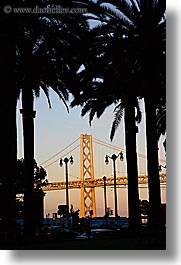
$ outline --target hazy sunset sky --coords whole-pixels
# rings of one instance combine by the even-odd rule
[[[100,119],[95,118],[92,123],[92,126],[89,125],[88,116],[82,117],[80,114],[81,110],[78,106],[72,109],[68,113],[63,103],[61,102],[56,94],[50,90],[50,94],[52,105],[52,109],[49,109],[45,95],[42,92],[39,98],[35,99],[35,105],[34,109],[36,110],[35,127],[35,158],[38,164],[39,165],[79,138],[80,134],[91,134],[92,137],[121,148],[125,149],[124,128],[124,123],[123,119],[117,130],[113,141],[111,142],[109,138],[110,134],[110,130],[114,116],[113,112],[114,106],[108,108]],[[65,190],[59,191],[50,191],[46,193],[45,200],[45,213],[49,212],[51,213],[57,211],[57,204],[65,204]],[[51,166],[45,168],[47,171],[49,181],[65,181],[65,167],[60,168],[58,161]],[[127,215],[127,187],[117,188],[118,192],[118,204],[119,214],[123,216]],[[139,132],[137,135],[137,141],[138,153],[146,154],[146,148],[144,120],[144,110],[143,113],[143,119],[139,126]],[[23,158],[23,153],[22,120],[18,110],[21,108],[21,103],[19,100],[17,111],[18,147],[18,158]],[[74,156],[74,164],[69,166],[69,179],[75,179],[75,176],[80,177],[79,170],[80,165],[79,156],[79,149],[75,152],[71,154]],[[103,188],[96,188],[96,201],[97,215],[103,215],[104,208],[103,197]],[[69,202],[73,204],[75,209],[80,208],[80,190],[70,190],[69,195]],[[102,164],[104,172],[107,176],[111,176],[112,172],[112,162],[107,167],[104,163],[104,158],[105,154],[100,153],[98,158]],[[113,188],[107,188],[108,198],[108,205],[114,210],[114,197]],[[139,191],[142,199],[147,199],[147,189],[141,187]],[[96,165],[94,169],[95,173],[94,177],[103,177]],[[165,159],[165,155],[162,144],[160,144],[160,158]],[[117,169],[117,173],[121,175],[120,171],[126,171],[118,168],[122,165],[118,162]],[[165,202],[166,198],[166,192],[165,188],[162,192],[163,201]],[[112,155],[113,150],[106,149],[107,154]],[[94,152],[103,152],[101,151],[97,151],[96,146]],[[55,159],[61,158],[58,155]],[[94,156],[94,161],[97,160]]]

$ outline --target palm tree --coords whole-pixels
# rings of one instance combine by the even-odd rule
[[[154,226],[160,223],[161,204],[160,187],[158,164],[158,141],[156,121],[156,112],[161,103],[165,98],[166,89],[165,88],[165,76],[166,78],[165,69],[165,36],[166,22],[165,13],[166,5],[165,1],[159,0],[161,1],[144,1],[139,3],[140,14],[142,14],[142,24],[140,24],[140,43],[143,42],[143,51],[140,55],[140,71],[142,82],[142,93],[145,102],[146,124],[147,149],[148,171],[149,202],[150,208],[150,224]],[[150,53],[151,49],[153,53]]]
[[[118,10],[124,14],[124,24],[128,31],[128,42],[129,44],[127,50],[129,50],[132,57],[135,58],[135,63],[130,65],[133,72],[136,72],[136,82],[138,89],[139,87],[137,96],[143,97],[145,102],[146,122],[147,151],[148,169],[149,202],[150,204],[150,223],[154,225],[159,222],[161,202],[160,193],[160,187],[158,165],[158,142],[156,122],[156,111],[160,104],[165,101],[165,92],[166,94],[165,83],[165,38],[166,18],[165,16],[166,4],[164,0],[150,1],[135,1],[137,0],[123,1],[120,2],[116,1],[106,1],[116,6]]]
[[[1,96],[1,140],[2,138],[1,150],[2,154],[1,159],[0,189],[0,247],[3,243],[2,247],[11,247],[11,245],[8,246],[7,243],[12,243],[15,238],[15,227],[16,223],[15,216],[15,202],[14,181],[14,177],[16,173],[17,148],[16,129],[16,102],[17,92],[15,86],[15,78],[14,74],[15,60],[15,25],[14,20],[12,15],[7,16],[3,11],[3,7],[7,4],[6,1],[1,1],[0,6],[0,67],[1,71],[0,74]]]
[[[82,116],[89,112],[89,117],[90,125],[96,113],[98,119],[102,114],[106,108],[112,104],[117,104],[115,109],[116,113],[110,137],[112,141],[116,129],[123,116],[123,110],[125,113],[125,127],[126,153],[128,177],[128,193],[129,215],[129,224],[130,228],[135,228],[140,226],[140,214],[139,205],[138,182],[137,156],[136,149],[136,128],[135,121],[140,121],[141,115],[139,106],[136,94],[132,93],[131,88],[133,87],[133,83],[131,87],[131,81],[127,86],[127,78],[130,79],[131,74],[128,67],[122,46],[126,40],[123,38],[118,39],[114,37],[109,37],[109,30],[113,33],[116,29],[102,25],[97,27],[90,32],[90,40],[93,36],[92,46],[95,47],[92,53],[92,59],[85,63],[85,68],[79,74],[82,85],[82,90],[79,97],[77,97],[72,101],[72,106],[82,104]],[[135,108],[137,108],[137,118],[135,115]]]
[[[28,237],[34,234],[33,214],[34,212],[33,204],[34,188],[33,178],[34,152],[34,124],[35,112],[33,108],[34,100],[40,93],[40,89],[42,89],[47,97],[49,106],[51,107],[49,95],[49,89],[52,88],[64,103],[68,109],[66,102],[68,99],[68,95],[69,91],[75,95],[77,88],[76,75],[75,75],[81,64],[80,53],[82,48],[80,39],[85,35],[84,33],[87,28],[87,23],[85,23],[82,14],[63,14],[54,16],[47,15],[27,17],[28,16],[18,17],[17,40],[17,86],[20,94],[22,92],[22,108],[21,112],[23,115],[24,151],[24,164],[25,162],[24,172],[26,184],[25,193],[25,231]],[[73,1],[65,6],[67,7],[72,7],[74,1]],[[50,1],[44,2],[45,6]]]
[[[103,23],[94,28],[90,33],[90,40],[88,48],[91,54],[92,60],[89,59],[89,62],[85,62],[85,67],[79,75],[82,85],[82,90],[79,97],[74,99],[72,106],[79,104],[83,105],[82,112],[82,116],[89,112],[90,124],[95,114],[99,118],[107,107],[114,103],[117,104],[115,109],[116,113],[111,132],[110,138],[113,139],[115,131],[122,118],[124,109],[126,152],[128,179],[128,194],[129,216],[129,227],[134,229],[140,227],[140,212],[139,205],[138,182],[137,156],[136,147],[136,136],[137,128],[135,121],[139,122],[142,119],[137,97],[138,94],[135,79],[136,74],[132,72],[130,66],[135,58],[130,56],[127,50],[128,41],[127,38],[127,29],[120,22],[120,16],[111,8],[103,6],[101,20]],[[135,112],[135,107],[137,110],[137,118]],[[102,3],[98,0],[98,4]]]
[[[60,15],[61,19],[54,18],[50,15],[40,17],[26,14],[4,14],[4,8],[8,1],[2,0],[0,6],[0,33],[1,41],[0,45],[1,49],[1,84],[4,90],[1,90],[2,98],[10,101],[1,104],[3,116],[2,124],[7,124],[2,133],[3,142],[7,144],[3,146],[2,150],[3,156],[0,183],[0,189],[1,203],[6,196],[7,204],[3,203],[0,204],[0,217],[1,227],[0,235],[5,239],[12,239],[15,235],[15,202],[14,181],[16,173],[17,149],[16,124],[16,110],[17,98],[21,91],[23,91],[22,101],[23,109],[22,111],[24,131],[24,157],[26,161],[26,168],[25,173],[27,182],[26,183],[27,191],[26,202],[27,208],[25,225],[31,234],[32,227],[31,224],[33,193],[32,171],[34,155],[33,124],[33,116],[35,113],[33,109],[33,100],[35,96],[39,96],[39,87],[43,88],[50,104],[48,90],[49,86],[53,88],[64,102],[68,98],[67,94],[69,87],[74,88],[74,93],[76,90],[76,81],[74,75],[79,64],[76,50],[80,43],[79,37],[75,38],[70,42],[72,32],[74,36],[78,29],[87,25],[79,19],[83,16],[79,13],[74,16],[69,14],[65,15]],[[16,0],[16,6],[31,6],[51,4],[50,1],[28,1]],[[51,45],[55,38],[51,38],[54,32],[58,33],[54,46]],[[60,50],[64,45],[67,44],[67,49]],[[66,63],[67,57],[71,58],[71,62]],[[62,34],[60,37],[60,23],[62,26]],[[14,2],[10,1],[9,4],[14,8]],[[65,4],[67,8],[67,3],[63,3],[58,0],[58,4]],[[59,48],[55,53],[55,49],[60,42]],[[83,30],[78,33],[84,34]],[[70,21],[67,25],[66,20]],[[70,5],[75,1],[71,1]]]
[[[131,97],[130,97],[125,105],[121,104],[121,103],[117,105],[114,111],[115,113],[115,117],[112,126],[110,138],[113,139],[116,130],[122,119],[123,113],[123,109],[125,114],[124,116],[125,132],[126,156],[127,163],[128,185],[128,196],[129,218],[129,227],[134,229],[140,227],[141,222],[140,217],[141,219],[141,214],[139,204],[138,181],[138,177],[137,156],[137,152],[136,133],[138,133],[138,127],[135,123],[140,123],[142,115],[140,108],[138,98],[131,99],[134,101],[130,101]],[[135,106],[137,111],[137,116],[135,113]],[[123,108],[124,105],[124,110]]]

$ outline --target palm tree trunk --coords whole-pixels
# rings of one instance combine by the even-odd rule
[[[158,163],[158,143],[157,138],[156,117],[156,108],[154,102],[147,97],[145,97],[145,102],[146,122],[146,126],[147,148],[147,161],[148,177],[149,199],[149,206],[150,210],[149,217],[149,224],[154,227],[160,224],[161,212],[161,206],[160,185]]]
[[[32,238],[35,232],[34,217],[35,219],[34,210],[34,121],[35,113],[33,110],[33,94],[32,90],[30,86],[30,82],[26,82],[25,86],[22,91],[22,105],[23,109],[21,110],[23,117],[23,124],[24,146],[24,176],[25,182],[24,205],[24,224],[25,234],[27,238]]]
[[[126,153],[127,164],[128,184],[128,199],[129,221],[129,228],[133,229],[138,228],[139,228],[141,223],[141,219],[139,203],[138,181],[138,173],[137,162],[136,141],[136,136],[135,115],[135,109],[133,105],[127,105],[125,108],[125,131]]]
[[[6,247],[6,244],[15,243],[15,238],[16,234],[15,231],[16,227],[15,196],[15,185],[14,185],[16,178],[17,149],[16,115],[17,93],[14,72],[16,59],[15,56],[15,22],[12,16],[7,16],[6,14],[2,14],[3,8],[3,1],[0,5],[0,67],[1,71],[0,75],[1,95],[1,106],[0,104],[1,112],[1,162],[0,185],[0,246]]]

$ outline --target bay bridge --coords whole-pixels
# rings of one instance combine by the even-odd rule
[[[104,186],[103,176],[106,176],[106,186],[110,187],[114,185],[113,171],[111,166],[106,166],[104,159],[106,155],[112,155],[113,152],[122,153],[124,157],[125,151],[124,149],[107,143],[92,137],[92,135],[85,134],[81,134],[80,137],[75,140],[63,149],[42,163],[40,164],[48,171],[48,185],[42,188],[46,191],[65,190],[67,185],[68,190],[76,189],[80,189],[80,217],[85,217],[93,209],[93,217],[96,217],[96,209],[95,188]],[[116,163],[116,184],[117,188],[128,185],[128,181],[126,165],[126,158],[121,161]],[[147,163],[146,154],[137,154],[138,164],[138,184],[148,184],[147,167]],[[65,174],[64,169],[60,167],[59,160],[68,156],[72,156],[75,165],[69,166],[68,177],[68,181],[65,181]],[[164,166],[163,166],[163,170],[160,174],[160,185],[166,185],[166,171]],[[165,160],[160,158],[159,165],[166,165],[165,164]]]

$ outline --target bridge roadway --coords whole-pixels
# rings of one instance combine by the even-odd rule
[[[80,180],[69,180],[68,185],[68,189],[75,189],[83,187],[85,188],[102,187],[104,186],[104,182],[103,178],[97,178],[93,179],[87,178],[88,179]],[[62,181],[64,182],[56,182],[48,183],[48,185],[44,187],[43,188],[44,191],[61,190],[66,189],[66,182]],[[128,185],[128,177],[126,176],[118,176],[116,179],[116,184],[119,185]],[[138,177],[138,184],[147,184],[148,182],[148,176],[145,174],[140,174]],[[106,186],[113,186],[114,184],[114,178],[112,177],[107,177],[106,180]],[[160,174],[160,183],[166,183],[166,174]]]

